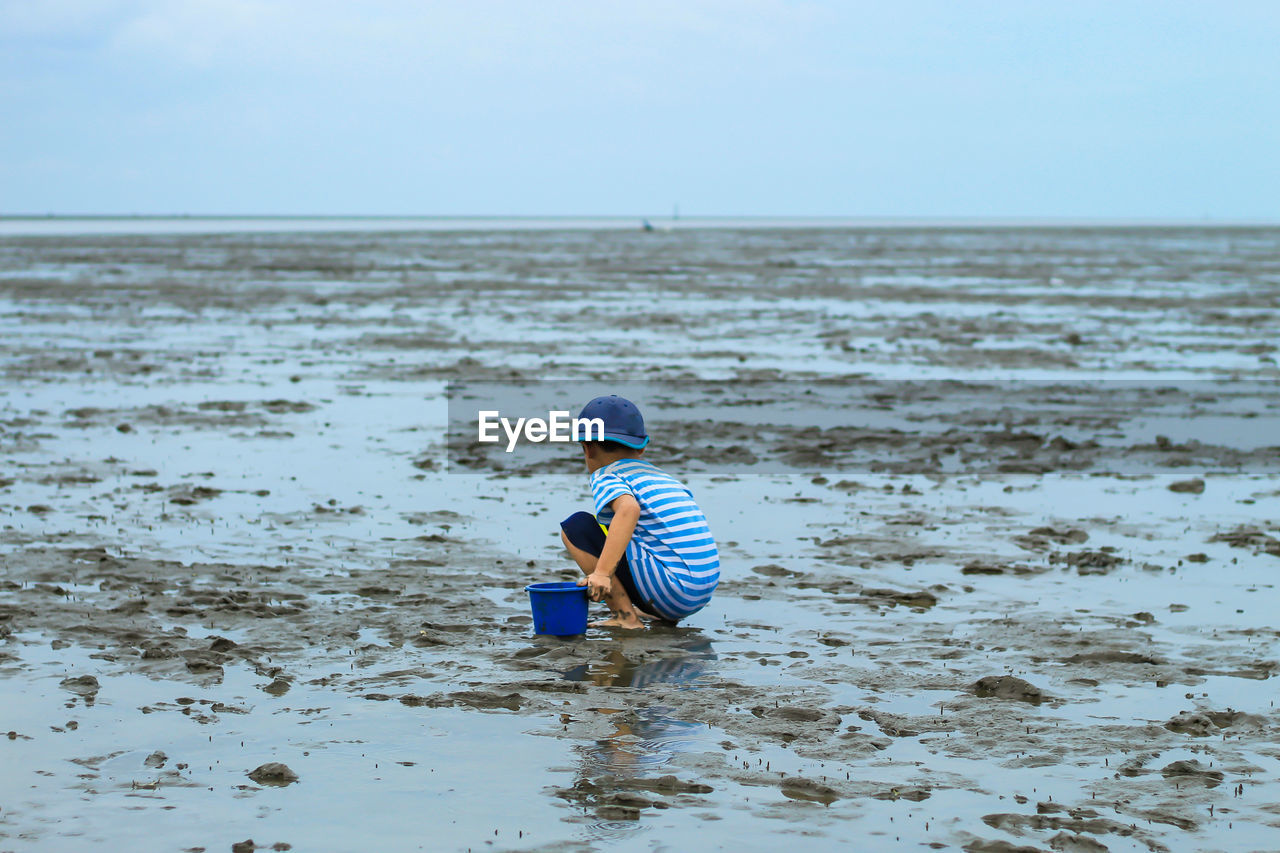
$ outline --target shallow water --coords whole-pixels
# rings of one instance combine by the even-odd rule
[[[0,790],[0,850],[78,850],[90,846],[225,850],[236,840],[324,849],[680,849],[688,844],[763,851],[794,840],[986,850],[999,841],[1047,850],[1280,849],[1274,606],[1280,491],[1271,435],[1280,319],[1280,232],[1264,229],[834,229],[599,231],[0,237],[0,445],[7,463],[0,473],[0,731],[13,731]],[[582,475],[548,473],[531,462],[457,470],[445,456],[446,383],[457,380],[590,379],[608,386],[615,376],[694,380],[687,417],[718,411],[707,385],[769,380],[779,412],[799,405],[820,378],[894,392],[856,422],[881,436],[829,461],[792,455],[783,415],[754,414],[755,445],[769,465],[732,473],[716,454],[689,455],[688,425],[652,412],[656,462],[686,471],[722,546],[725,576],[713,604],[681,627],[625,637],[595,630],[575,642],[530,636],[525,583],[571,577],[555,524],[588,499]],[[899,379],[1061,379],[1069,410],[1100,398],[1122,416],[1106,425],[1017,408],[1042,443],[1008,458],[1043,467],[1040,475],[983,469],[981,456],[933,469],[919,449],[944,433],[1002,452],[1009,432],[976,406],[923,410]],[[1211,418],[1136,412],[1098,376],[1226,384]],[[1043,691],[1037,703],[976,694],[979,677],[1014,674]],[[1051,436],[1100,443],[1089,470],[1065,468],[1045,449]],[[1206,431],[1247,462],[1148,447],[1156,434],[1178,446]],[[301,779],[283,787],[255,784],[245,774],[267,761],[284,761]],[[713,450],[738,434],[720,424],[697,437]],[[1223,778],[1163,770],[1191,758]],[[96,677],[90,696],[66,678]],[[1202,492],[1169,490],[1197,478]]]

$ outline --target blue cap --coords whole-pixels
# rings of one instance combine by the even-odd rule
[[[604,427],[603,436],[605,440],[614,441],[634,449],[644,448],[649,442],[642,416],[638,408],[630,401],[616,395],[596,397],[583,407],[579,419],[599,419],[603,421]]]

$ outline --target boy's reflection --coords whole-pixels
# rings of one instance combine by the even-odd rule
[[[619,648],[611,649],[604,660],[577,666],[565,672],[562,677],[569,680],[589,682],[597,686],[642,688],[656,683],[688,684],[706,672],[708,661],[716,659],[710,641],[702,640],[685,647],[678,656],[637,664],[627,659]]]
[[[625,711],[602,708],[596,710],[609,715],[615,732],[592,743],[575,748],[581,760],[573,791],[578,795],[571,798],[610,821],[637,819],[645,804],[661,799],[635,793],[650,790],[646,776],[669,762],[675,754],[695,747],[710,728],[705,724],[674,719],[670,707],[656,704]],[[710,641],[699,641],[685,647],[678,656],[637,664],[627,659],[619,649],[611,650],[603,660],[571,669],[563,674],[566,679],[589,682],[598,686],[638,689],[655,684],[689,685],[706,673],[715,657]]]

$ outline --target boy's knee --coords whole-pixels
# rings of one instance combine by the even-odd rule
[[[582,511],[574,513],[560,523],[561,538],[567,548],[572,542],[570,536],[571,532],[575,538],[583,542],[583,536],[598,527],[594,514]]]
[[[579,511],[574,513],[562,521],[560,525],[561,526],[562,536],[565,529],[586,523],[592,524],[596,523],[595,516],[590,513],[583,511]]]

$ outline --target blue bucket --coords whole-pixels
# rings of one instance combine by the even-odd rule
[[[585,634],[587,628],[588,610],[587,588],[571,582],[533,583],[524,589],[529,593],[535,634],[566,636]]]

